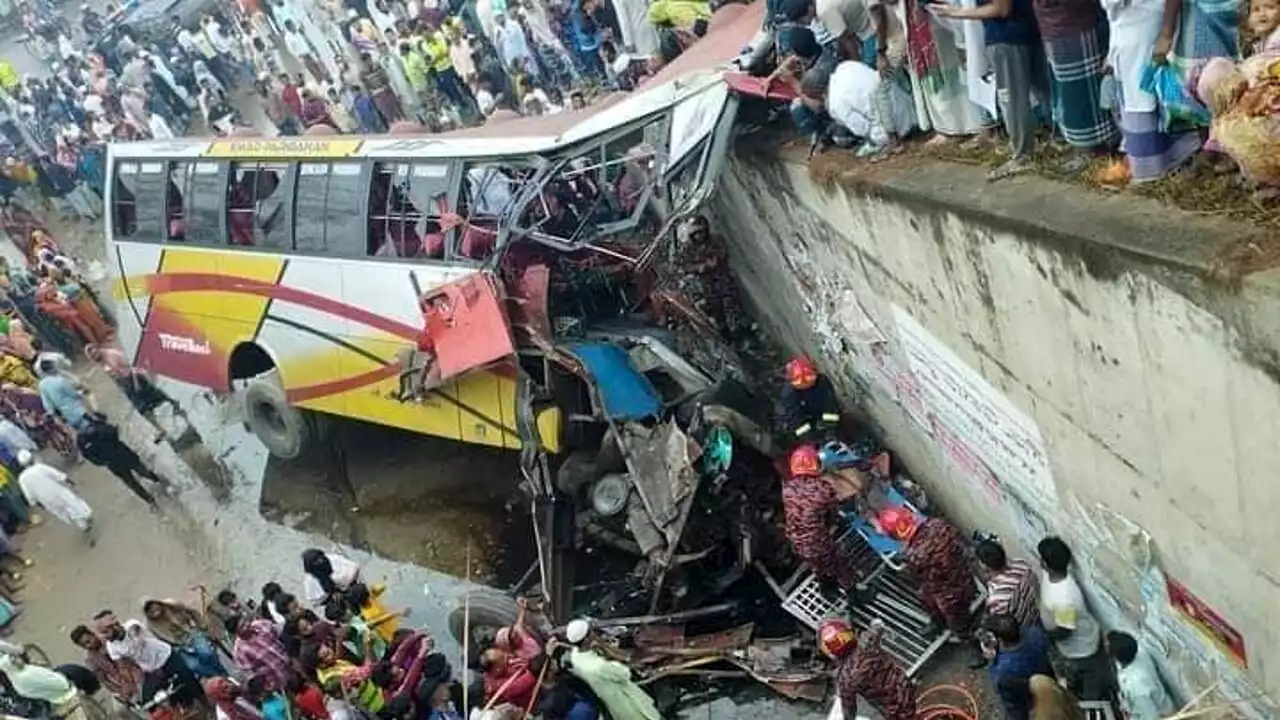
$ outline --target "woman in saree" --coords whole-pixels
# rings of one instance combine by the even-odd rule
[[[172,645],[192,673],[199,678],[221,677],[228,675],[217,654],[217,650],[207,632],[207,625],[201,613],[175,600],[162,600],[151,598],[143,598],[143,609],[148,629],[158,638]]]
[[[14,356],[28,364],[35,360],[37,352],[35,346],[35,338],[26,327],[18,315],[16,307],[10,302],[0,297],[0,352]]]
[[[111,339],[114,335],[114,330],[106,321],[97,299],[88,286],[74,275],[70,269],[62,268],[53,274],[58,289],[84,321],[92,328],[95,336],[104,339]]]
[[[45,279],[36,291],[36,307],[38,311],[77,335],[84,345],[104,342],[109,339],[109,330],[99,315],[96,324],[89,321],[81,314],[81,309],[75,306],[59,289],[52,281]]]
[[[51,413],[46,412],[40,396],[35,390],[19,386],[12,383],[2,383],[0,387],[0,411],[23,428],[43,447],[50,447],[68,459],[75,460],[78,456],[74,432]]]

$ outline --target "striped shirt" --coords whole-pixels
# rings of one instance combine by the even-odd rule
[[[987,583],[987,593],[986,606],[988,615],[1008,614],[1018,621],[1021,627],[1028,627],[1035,623],[1038,616],[1038,578],[1033,568],[1024,560],[1010,560],[1004,569],[990,577]]]

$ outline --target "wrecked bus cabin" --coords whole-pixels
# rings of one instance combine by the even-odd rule
[[[813,632],[824,618],[843,612],[861,629],[878,619],[892,630],[885,647],[909,672],[916,672],[949,636],[932,630],[916,584],[896,560],[902,544],[885,543],[853,497],[830,525],[857,575],[856,586],[839,591],[796,560],[783,536],[779,478],[792,437],[779,441],[769,399],[775,390],[752,385],[761,366],[758,333],[740,309],[722,244],[698,214],[724,162],[741,102],[724,70],[761,27],[764,4],[721,8],[706,36],[634,93],[612,95],[582,111],[512,120],[441,135],[412,136],[195,139],[111,145],[109,161],[107,240],[123,347],[136,367],[237,397],[250,430],[278,457],[296,458],[324,440],[325,416],[338,416],[520,453],[520,477],[511,479],[530,506],[537,559],[511,593],[477,593],[449,619],[454,636],[481,648],[516,617],[513,595],[537,596],[550,626],[590,614],[647,684],[686,678],[752,678],[789,697],[818,701],[827,693],[827,664],[815,653]],[[870,497],[911,497],[913,510],[924,502],[871,438],[849,441],[833,429],[824,436],[823,461]]]

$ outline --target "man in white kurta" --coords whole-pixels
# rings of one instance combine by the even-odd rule
[[[88,535],[91,529],[92,519],[92,509],[82,498],[71,489],[67,475],[55,468],[41,462],[37,462],[30,451],[22,450],[18,458],[23,468],[18,477],[18,484],[28,504],[41,506],[57,519],[78,529]]]

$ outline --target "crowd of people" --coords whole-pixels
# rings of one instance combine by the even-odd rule
[[[218,720],[354,720],[361,717],[388,720],[522,720],[528,715],[557,720],[659,720],[653,700],[632,681],[629,669],[612,657],[587,620],[577,620],[554,632],[535,629],[530,606],[522,601],[514,624],[497,630],[489,647],[472,660],[481,678],[464,688],[465,676],[456,677],[448,659],[439,652],[427,630],[400,627],[407,611],[389,609],[381,602],[384,586],[364,584],[359,566],[345,557],[313,548],[303,552],[302,598],[284,591],[277,582],[266,583],[258,600],[244,600],[228,589],[210,596],[199,586],[190,600],[143,599],[137,616],[122,621],[112,610],[103,610],[70,631],[71,642],[84,650],[83,662],[60,665],[54,670],[31,670],[22,660],[22,649],[0,644],[0,665],[17,695],[64,710],[58,717],[84,719],[73,698],[106,690],[120,707],[149,712],[151,717],[177,719],[205,716],[210,709]],[[40,677],[24,683],[23,672]]]
[[[579,0],[569,3],[534,0],[495,0],[440,5],[409,0],[340,3],[333,0],[245,0],[228,6],[213,5],[196,20],[174,16],[164,30],[139,33],[128,23],[126,10],[110,3],[102,13],[86,4],[80,8],[79,29],[72,28],[41,0],[28,0],[24,16],[31,36],[44,42],[51,60],[52,78],[28,77],[7,89],[4,98],[11,119],[0,127],[14,148],[32,147],[34,155],[63,165],[90,190],[100,190],[100,179],[72,162],[78,154],[105,141],[175,137],[200,124],[218,134],[232,134],[242,122],[243,95],[254,95],[280,134],[295,135],[320,126],[337,133],[379,133],[404,120],[434,131],[481,123],[501,107],[524,115],[562,112],[567,106],[582,106],[595,88],[626,89],[680,52],[704,31],[711,12],[706,0],[663,0],[650,4],[625,1],[630,13],[619,13],[611,1]],[[77,212],[90,217],[98,210],[92,199],[76,191]]]
[[[1214,152],[1204,159],[1218,170],[1229,170],[1233,159],[1247,180],[1264,193],[1280,182],[1280,165],[1265,145],[1275,142],[1273,97],[1276,85],[1272,69],[1280,58],[1280,15],[1273,0],[1254,0],[1249,5],[1203,0],[1093,0],[1060,4],[1049,0],[981,0],[977,3],[862,0],[770,0],[768,22],[775,34],[780,61],[769,81],[791,87],[795,124],[816,141],[858,147],[861,154],[878,156],[898,150],[902,137],[931,130],[939,144],[954,138],[980,138],[998,127],[1008,139],[1007,160],[990,174],[993,180],[1026,171],[1042,130],[1051,130],[1053,141],[1070,149],[1060,169],[1072,173],[1091,166],[1095,157],[1121,155],[1123,162],[1104,163],[1098,179],[1112,183],[1154,181],[1190,163],[1203,148]],[[1238,21],[1246,12],[1245,37],[1242,41]]]

